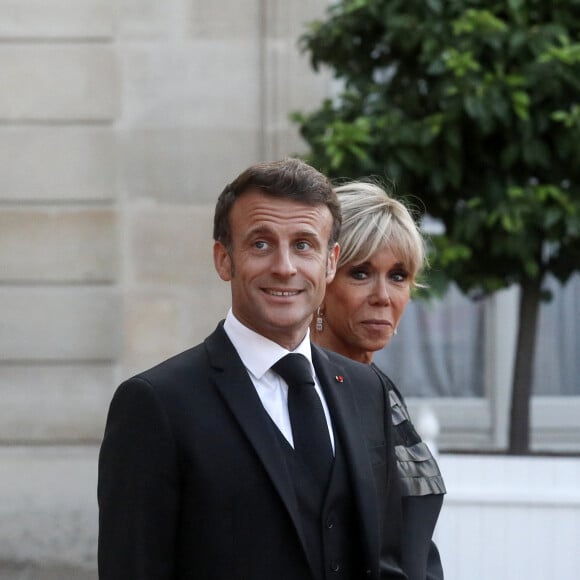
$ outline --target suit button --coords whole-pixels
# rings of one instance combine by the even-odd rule
[[[340,568],[340,564],[337,562],[331,562],[330,567],[331,571],[334,572],[339,572]]]
[[[372,570],[368,569],[365,572],[366,575],[369,576],[372,574]]]
[[[334,521],[332,519],[328,519],[326,522],[326,526],[328,529],[332,529],[334,526]]]

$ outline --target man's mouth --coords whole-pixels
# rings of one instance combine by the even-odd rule
[[[282,290],[264,289],[265,292],[272,296],[281,297],[289,297],[297,295],[302,291],[298,290]]]

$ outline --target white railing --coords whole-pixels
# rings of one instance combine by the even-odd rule
[[[447,580],[578,580],[580,576],[580,458],[560,457],[519,457],[472,455],[443,455],[438,458],[448,490],[436,533],[436,540],[441,552]]]

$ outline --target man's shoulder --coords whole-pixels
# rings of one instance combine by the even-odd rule
[[[154,379],[163,376],[184,373],[189,373],[193,368],[197,367],[200,363],[205,358],[204,353],[203,343],[200,343],[179,353],[175,354],[151,367],[136,374],[133,378],[140,378],[154,382]]]
[[[346,368],[359,369],[368,367],[368,366],[338,353],[316,344],[312,343],[312,350],[320,355],[323,360],[325,359],[331,363],[343,366]]]
[[[192,376],[197,376],[210,368],[212,364],[211,357],[219,350],[218,345],[226,344],[227,339],[220,324],[217,329],[202,342],[177,354],[173,355],[149,368],[136,374],[128,380],[141,379],[153,385],[163,382],[178,382],[181,380],[187,380],[191,381]]]
[[[333,366],[342,368],[346,374],[356,377],[358,381],[362,380],[369,381],[375,384],[383,384],[383,380],[370,365],[355,361],[338,353],[313,344],[313,350],[318,351],[321,360],[325,360]]]

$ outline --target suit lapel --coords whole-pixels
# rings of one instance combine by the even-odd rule
[[[235,349],[221,326],[206,339],[205,343],[211,365],[214,369],[213,382],[247,438],[255,450],[288,511],[302,541],[302,536],[298,513],[298,507],[293,485],[274,430],[275,428],[264,409],[253,384]]]
[[[366,541],[362,544],[368,549],[370,561],[378,561],[380,549],[379,544],[379,532],[378,509],[375,501],[376,493],[366,439],[360,426],[360,421],[365,419],[360,417],[352,390],[358,386],[350,383],[343,368],[333,363],[322,349],[312,344],[313,363],[331,413],[335,435],[339,437],[343,446],[348,470],[350,474],[356,503],[358,507],[362,533]]]
[[[306,554],[298,512],[298,507],[292,481],[278,443],[273,426],[235,349],[221,326],[205,340],[210,363],[214,371],[212,375],[213,382],[263,464],[266,471],[283,502],[293,522]],[[312,344],[313,363],[331,413],[335,437],[339,437],[344,449],[344,455],[351,478],[355,500],[359,513],[362,534],[365,540],[363,544],[368,551],[370,561],[379,561],[379,526],[375,487],[365,437],[360,426],[361,420],[352,391],[356,386],[349,383],[344,368],[331,362],[326,353]],[[344,376],[344,382],[337,381],[338,376]]]

